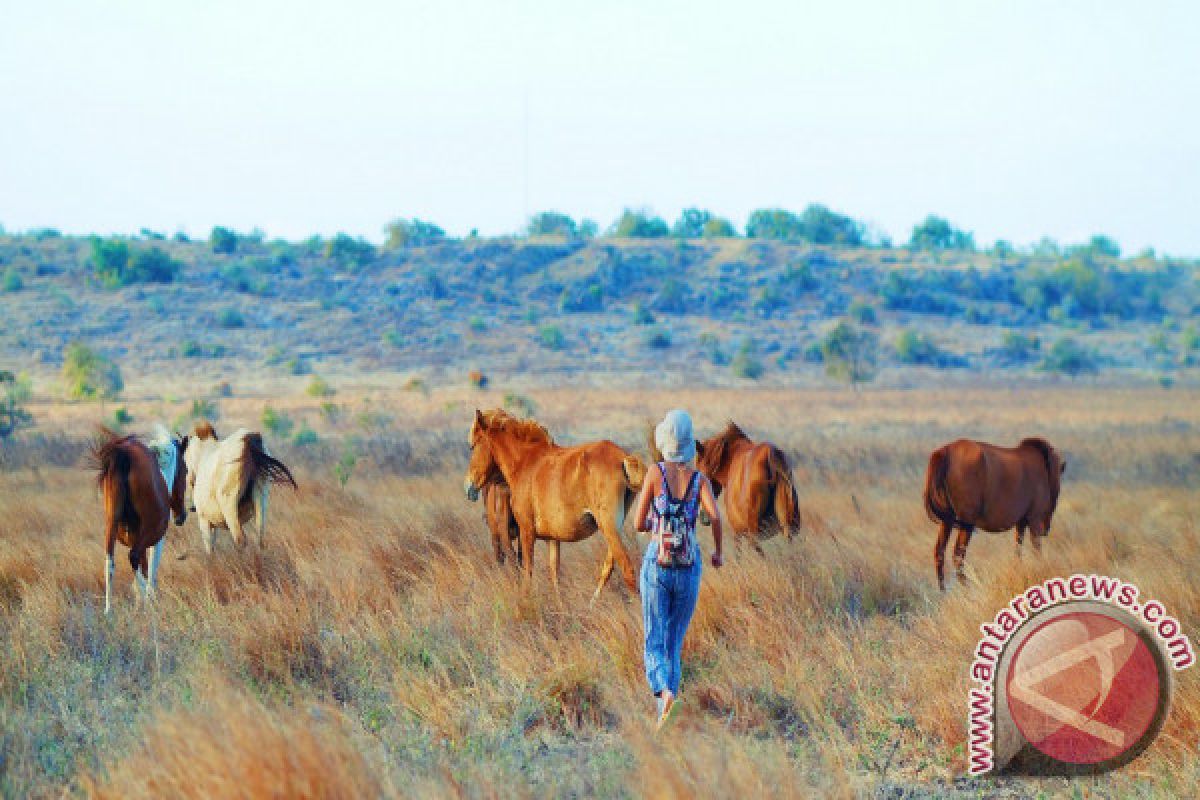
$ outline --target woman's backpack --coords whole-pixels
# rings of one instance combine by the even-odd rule
[[[698,470],[694,472],[681,498],[677,499],[672,496],[664,465],[660,463],[659,468],[662,475],[662,490],[654,501],[655,519],[654,532],[658,546],[656,561],[659,566],[671,568],[693,566],[695,553],[695,526],[699,496],[700,474]]]

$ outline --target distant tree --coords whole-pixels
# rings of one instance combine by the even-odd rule
[[[580,222],[578,232],[580,238],[587,239],[593,239],[598,235],[599,229],[597,223],[593,220],[589,218],[585,218]]]
[[[1042,258],[1056,258],[1061,256],[1062,250],[1058,242],[1050,237],[1044,236],[1032,246],[1031,252],[1034,256]]]
[[[861,300],[855,300],[850,306],[847,312],[851,319],[862,325],[874,326],[878,324],[878,314],[874,306]]]
[[[106,285],[115,287],[123,285],[124,280],[129,260],[129,247],[125,240],[118,238],[112,238],[106,239],[94,236],[91,240],[91,255],[89,261],[89,265],[93,273]]]
[[[916,249],[931,250],[960,250],[973,251],[975,247],[973,234],[955,228],[945,219],[930,213],[926,219],[914,227],[910,239],[909,246]]]
[[[660,238],[668,235],[669,230],[665,221],[645,210],[625,209],[621,216],[615,221],[610,229],[610,235],[617,238]]]
[[[107,358],[94,351],[83,343],[76,342],[67,346],[64,352],[64,362],[62,372],[67,396],[71,399],[83,400],[102,399],[115,399],[124,388],[121,374],[117,365]]]
[[[538,340],[542,347],[552,350],[562,350],[565,346],[566,340],[561,328],[552,324],[541,326],[538,332]]]
[[[7,437],[21,425],[25,425],[32,421],[32,417],[23,406],[32,398],[32,383],[27,374],[15,375],[10,371],[0,370],[0,389],[4,390],[0,396],[0,439]]]
[[[410,219],[398,218],[387,224],[384,229],[387,238],[384,247],[388,250],[394,250],[412,246],[423,246],[437,242],[445,238],[445,231],[435,224],[414,218]]]
[[[714,217],[706,221],[702,229],[701,236],[706,239],[721,238],[732,238],[738,235],[734,225],[727,219],[720,217]]]
[[[217,226],[212,229],[209,238],[209,244],[212,252],[219,254],[232,254],[237,250],[238,242],[238,237],[236,233],[224,227]]]
[[[708,211],[695,208],[689,208],[683,210],[671,229],[671,235],[676,238],[689,239],[701,238],[704,234],[705,226],[713,219],[713,215]]]
[[[789,241],[800,240],[802,228],[799,217],[792,212],[781,209],[760,209],[752,212],[748,219],[746,227],[747,238],[770,239]]]
[[[355,238],[345,233],[339,232],[325,244],[325,257],[335,262],[342,267],[360,268],[374,260],[376,256],[375,247],[361,237]]]
[[[1119,244],[1112,238],[1102,234],[1096,234],[1091,237],[1087,243],[1074,247],[1068,248],[1068,254],[1088,259],[1102,258],[1109,259],[1120,259],[1121,251]]]
[[[24,282],[20,273],[11,264],[5,271],[2,282],[0,282],[0,290],[8,293],[20,291],[24,288]]]
[[[860,246],[864,243],[865,226],[848,216],[835,212],[820,204],[810,204],[799,218],[802,238],[815,244],[828,245]]]
[[[126,283],[149,282],[168,283],[175,280],[182,268],[182,263],[172,258],[163,248],[156,246],[141,248],[134,252],[130,260]]]
[[[941,366],[944,359],[944,353],[931,338],[910,328],[906,328],[899,333],[895,341],[894,346],[897,358],[901,363],[917,365]]]
[[[1041,343],[1039,337],[1033,334],[1025,334],[1015,331],[1006,331],[1003,337],[1001,345],[996,354],[1003,363],[1017,365],[1026,364],[1034,360],[1036,353],[1040,351]]]
[[[764,369],[762,362],[757,358],[757,349],[753,340],[747,337],[743,339],[730,363],[731,369],[735,376],[752,380],[757,380],[762,376]]]
[[[1002,239],[997,239],[994,243],[989,252],[993,257],[1000,258],[1011,258],[1015,253],[1015,249],[1010,241]]]
[[[878,335],[871,331],[861,329],[849,321],[843,320],[830,329],[821,342],[821,352],[826,371],[830,376],[849,383],[853,386],[872,380],[875,376],[878,356]]]
[[[529,221],[527,228],[528,236],[559,235],[569,238],[576,238],[579,234],[579,229],[574,220],[568,215],[554,211],[545,211],[535,214]]]

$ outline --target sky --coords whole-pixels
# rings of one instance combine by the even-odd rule
[[[399,216],[432,220],[454,235],[515,233],[535,211],[553,209],[608,225],[624,207],[648,208],[672,221],[683,207],[706,207],[742,225],[752,209],[821,203],[862,220],[902,242],[925,214],[938,213],[987,243],[999,238],[1026,244],[1047,235],[1069,244],[1103,231],[1132,253],[1145,248],[1200,257],[1200,3],[1103,0],[712,2],[486,0],[291,2],[204,0],[0,1],[0,222],[9,232],[49,226],[71,233],[135,233],[142,228],[204,236],[215,224],[291,238],[344,231],[379,241],[386,222]]]

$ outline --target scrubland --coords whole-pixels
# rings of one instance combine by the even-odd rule
[[[1092,570],[1134,582],[1165,605],[1195,641],[1200,620],[1200,392],[1080,388],[824,391],[625,391],[565,388],[530,392],[538,417],[564,443],[605,436],[642,452],[643,426],[671,406],[690,408],[702,436],[730,418],[785,447],[795,466],[805,526],[800,538],[767,541],[763,554],[731,545],[725,569],[707,569],[685,649],[682,712],[665,735],[652,734],[653,702],[642,679],[639,602],[614,579],[594,607],[587,602],[603,551],[599,539],[563,547],[564,579],[558,594],[549,587],[542,550],[531,586],[494,561],[479,507],[464,500],[461,486],[471,408],[501,404],[503,393],[435,389],[430,394],[344,386],[330,401],[298,395],[268,401],[318,433],[316,444],[270,443],[296,469],[300,490],[274,489],[266,545],[235,550],[226,534],[213,557],[203,555],[194,519],[169,531],[156,607],[136,607],[127,562],[119,556],[114,614],[104,616],[100,499],[79,458],[96,406],[33,403],[38,427],[0,445],[0,771],[5,796],[92,795],[102,797],[628,796],[633,797],[1190,796],[1200,781],[1200,670],[1181,672],[1166,729],[1148,753],[1118,773],[1087,779],[964,778],[968,666],[981,624],[1024,587],[1053,575]],[[1025,435],[1047,435],[1068,460],[1063,496],[1043,555],[1015,555],[1012,535],[977,534],[969,549],[967,582],[940,594],[932,574],[933,527],[920,500],[926,455],[935,446],[962,435],[1010,443]],[[265,398],[235,397],[219,402],[218,432],[258,423]],[[131,394],[132,430],[178,413],[170,402]],[[332,467],[352,447],[358,456],[344,487]]]

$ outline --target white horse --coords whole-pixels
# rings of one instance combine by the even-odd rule
[[[205,552],[211,554],[217,528],[229,529],[236,546],[244,545],[243,525],[254,518],[258,544],[264,543],[269,483],[289,483],[296,489],[296,484],[288,467],[268,454],[260,433],[242,428],[220,441],[210,423],[198,423],[192,435],[185,440],[184,459],[187,469],[187,481],[192,500],[190,508],[198,517]]]

